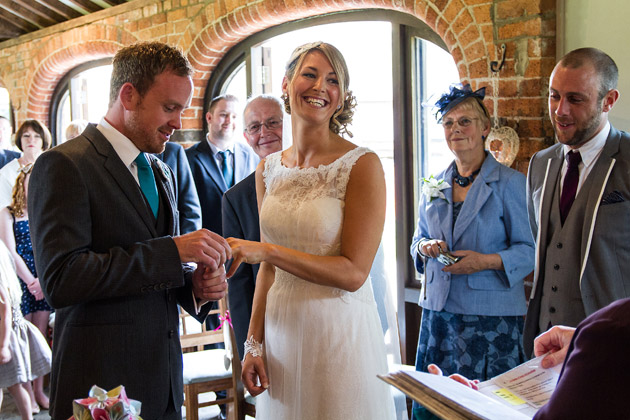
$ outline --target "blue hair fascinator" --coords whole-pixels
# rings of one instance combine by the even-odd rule
[[[482,105],[485,94],[485,86],[473,92],[470,84],[463,85],[459,84],[454,84],[450,86],[450,90],[448,93],[444,93],[435,103],[433,107],[437,108],[435,115],[438,122],[441,122],[443,116],[449,112],[454,107],[466,99],[471,98],[476,98]]]

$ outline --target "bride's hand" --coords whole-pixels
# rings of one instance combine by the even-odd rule
[[[262,357],[255,357],[250,354],[247,354],[243,362],[242,373],[242,382],[251,395],[255,397],[263,392],[268,388],[269,384]]]
[[[251,241],[231,237],[226,239],[232,250],[232,254],[233,260],[229,271],[226,275],[227,279],[231,277],[242,263],[253,264],[257,264],[261,262],[265,259],[268,244],[259,242]]]

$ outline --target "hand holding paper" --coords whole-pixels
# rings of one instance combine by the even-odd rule
[[[566,357],[567,351],[575,332],[575,328],[562,326],[555,326],[550,329],[536,338],[534,342],[534,352],[537,357],[549,353],[551,353],[544,357],[541,364],[545,368],[549,368],[563,363]]]

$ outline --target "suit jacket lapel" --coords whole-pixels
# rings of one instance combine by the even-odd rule
[[[538,244],[540,261],[544,261],[545,256],[548,231],[552,205],[558,179],[561,175],[561,169],[564,157],[562,147],[558,147],[554,157],[549,158],[549,169],[546,183],[544,186],[544,194],[541,198],[541,201],[539,217],[539,225],[538,223],[540,243]],[[546,169],[547,164],[543,165]]]
[[[250,174],[248,173],[247,156],[245,151],[238,143],[234,143],[234,160],[235,178],[234,183],[236,184],[245,178]]]
[[[105,158],[104,167],[109,173],[120,188],[122,192],[132,204],[153,236],[157,236],[157,232],[154,224],[154,219],[146,203],[138,184],[129,170],[124,164],[114,149],[106,138],[93,126],[88,126],[84,134],[92,143],[97,151]]]
[[[589,189],[582,230],[582,240],[581,249],[582,263],[586,261],[590,247],[592,232],[592,228],[596,222],[597,212],[613,166],[615,162],[614,155],[618,153],[621,136],[619,132],[611,126],[611,130],[600,156],[595,163],[593,168],[586,179],[592,180],[592,184]],[[584,269],[584,264],[582,264],[581,275]],[[581,189],[578,195],[582,193]]]
[[[255,174],[251,174],[254,176],[254,181],[250,183],[249,194],[250,198],[249,202],[252,202],[256,204],[256,210],[258,209],[257,202],[257,196],[255,178]]]
[[[429,208],[427,210],[427,216],[429,219],[429,225],[434,225],[435,221],[439,227],[441,235],[433,235],[437,238],[443,238],[450,250],[452,247],[453,228],[452,223],[453,218],[452,201],[452,165],[444,172],[444,176],[443,180],[449,184],[449,187],[441,191],[445,194],[445,199],[438,198],[434,198],[430,204],[433,208],[431,212],[433,216],[428,214]]]
[[[160,192],[159,197],[167,197],[167,202],[163,203],[163,211],[167,212],[169,219],[168,232],[172,235],[180,234],[178,228],[179,222],[174,216],[174,211],[177,207],[177,199],[174,192],[175,188],[172,181],[173,177],[171,169],[158,158],[150,158],[155,180],[157,187]]]
[[[480,210],[486,202],[492,193],[492,189],[488,183],[497,181],[499,174],[496,160],[492,156],[488,154],[482,165],[478,178],[473,183],[467,195],[453,230],[453,246],[457,243],[474,219],[477,217]]]
[[[213,155],[212,151],[207,143],[207,139],[203,139],[199,144],[197,148],[197,158],[215,183],[223,193],[227,190],[227,186],[224,179],[220,169]]]

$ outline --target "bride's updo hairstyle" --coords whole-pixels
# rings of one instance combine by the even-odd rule
[[[298,47],[294,50],[286,66],[285,75],[290,83],[292,83],[307,54],[313,51],[319,51],[325,55],[329,61],[338,79],[340,90],[340,95],[344,100],[340,108],[337,109],[331,118],[329,125],[330,130],[334,133],[341,135],[348,134],[349,137],[353,137],[352,133],[348,131],[347,126],[351,124],[356,104],[356,100],[349,88],[349,74],[345,60],[339,50],[330,44],[321,42],[308,43]],[[283,95],[285,110],[288,114],[291,114],[289,99],[287,95]]]

